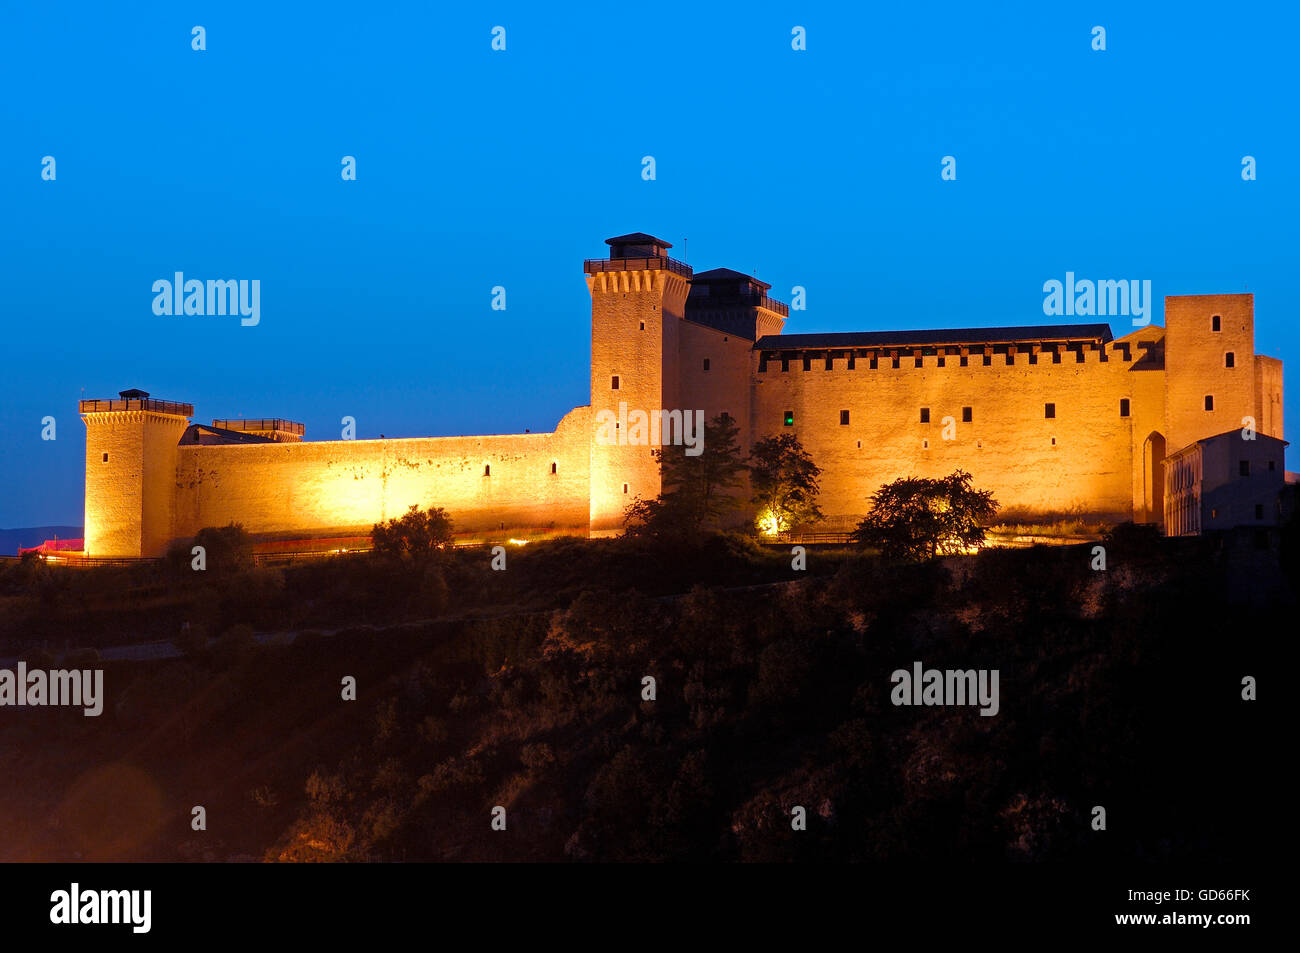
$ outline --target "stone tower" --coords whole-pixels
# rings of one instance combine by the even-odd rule
[[[596,533],[620,528],[625,507],[638,496],[644,499],[657,497],[660,488],[658,466],[648,445],[627,445],[627,413],[638,410],[648,414],[679,408],[680,384],[678,361],[681,324],[692,275],[690,267],[667,256],[670,244],[640,232],[608,239],[610,258],[586,260],[584,269],[592,300],[591,408],[593,420],[590,475],[590,529]],[[598,418],[604,410],[619,416],[615,442],[603,438]]]
[[[152,399],[142,390],[126,390],[113,400],[81,400],[79,410],[87,429],[86,462],[85,552],[89,556],[162,556],[173,535],[177,447],[193,413],[193,405]]]
[[[1165,324],[1166,406],[1168,447],[1171,452],[1217,434],[1242,428],[1247,417],[1254,419],[1257,432],[1281,438],[1281,366],[1278,360],[1254,354],[1253,294],[1167,296],[1165,300]]]

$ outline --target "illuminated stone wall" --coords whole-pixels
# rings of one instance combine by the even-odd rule
[[[255,535],[344,535],[368,533],[373,523],[400,516],[412,505],[445,507],[459,530],[475,532],[519,528],[585,532],[588,523],[589,483],[588,407],[572,410],[552,433],[489,436],[193,446],[180,447],[175,479],[177,514],[174,537],[190,536],[203,527],[238,522]]]
[[[866,498],[882,484],[903,476],[940,477],[960,468],[971,472],[975,486],[993,491],[1007,518],[1046,518],[1067,515],[1129,519],[1144,482],[1133,468],[1149,435],[1163,430],[1163,376],[1158,369],[1140,370],[1133,346],[1128,359],[1114,341],[1103,349],[1084,350],[1082,363],[1069,351],[1056,364],[1046,352],[1030,365],[1028,353],[992,355],[990,366],[984,366],[982,350],[973,347],[964,368],[957,357],[924,356],[918,369],[912,356],[900,357],[898,368],[883,354],[873,370],[868,359],[857,357],[853,371],[841,357],[827,371],[823,357],[812,359],[808,370],[795,354],[784,372],[780,361],[769,361],[762,373],[754,356],[754,431],[757,436],[793,431],[823,470],[821,505],[827,516],[857,516],[870,509]],[[1120,399],[1129,399],[1129,416],[1121,417]],[[793,411],[794,427],[784,427],[785,413]],[[963,422],[963,408],[971,408],[971,422]],[[929,422],[922,422],[922,408],[929,408]],[[1046,417],[1048,403],[1054,405],[1054,418]]]

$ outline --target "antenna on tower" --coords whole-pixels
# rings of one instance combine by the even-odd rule
[[[689,259],[688,254],[688,238],[683,238],[683,263],[688,263]]]

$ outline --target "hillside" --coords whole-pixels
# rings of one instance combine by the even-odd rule
[[[781,860],[990,862],[1245,859],[1267,841],[1252,802],[1274,769],[1260,708],[1240,700],[1241,675],[1266,673],[1295,594],[1279,590],[1262,603],[1242,597],[1224,541],[1156,539],[1131,531],[1108,540],[1108,571],[1092,571],[1089,546],[990,551],[919,566],[890,567],[854,552],[810,551],[808,572],[791,572],[788,553],[718,538],[695,550],[666,552],[628,541],[562,541],[511,552],[506,572],[490,571],[487,552],[458,553],[429,570],[398,569],[369,556],[167,582],[168,569],[65,571],[13,565],[0,578],[9,648],[24,651],[20,619],[59,618],[88,645],[171,631],[182,614],[223,639],[166,662],[104,662],[107,704],[99,719],[60,709],[9,709],[0,760],[0,859],[261,860]],[[1000,711],[988,718],[973,707],[902,707],[891,704],[891,673],[921,661],[926,667],[999,670]],[[256,647],[244,626],[287,634]],[[190,830],[192,806],[206,807],[207,831]],[[1108,830],[1090,829],[1093,806],[1106,806]],[[506,808],[507,831],[490,830],[490,809]],[[806,807],[807,831],[790,830],[793,806]],[[340,699],[343,677],[356,678],[357,701]],[[138,593],[129,623],[109,619]],[[656,679],[657,700],[642,700],[644,677]],[[53,660],[25,646],[33,665]]]

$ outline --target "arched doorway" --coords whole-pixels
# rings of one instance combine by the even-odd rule
[[[1152,432],[1145,440],[1143,449],[1144,499],[1144,522],[1162,524],[1164,520],[1164,472],[1163,463],[1166,453],[1166,440],[1159,432]]]

